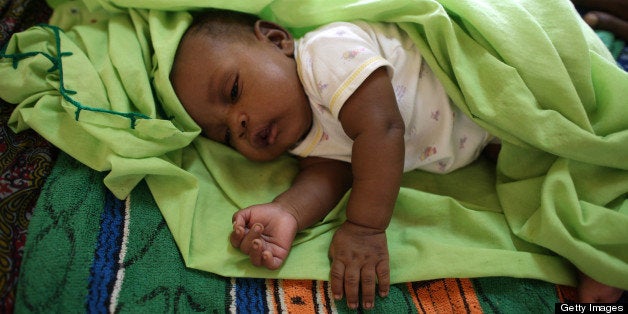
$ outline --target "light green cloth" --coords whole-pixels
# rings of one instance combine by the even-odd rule
[[[336,20],[361,19],[396,22],[410,34],[456,104],[504,142],[497,168],[483,159],[449,175],[435,175],[416,171],[406,174],[388,234],[393,283],[447,277],[506,276],[536,278],[562,284],[575,284],[573,265],[606,284],[628,289],[628,74],[616,67],[604,45],[580,19],[568,0],[380,0],[358,1],[322,0],[301,1],[277,0],[273,1],[191,0],[173,2],[162,0],[83,0],[90,13],[76,1],[57,5],[52,22],[66,30],[55,35],[55,28],[37,27],[13,37],[0,62],[0,98],[19,105],[9,122],[16,131],[33,128],[70,155],[98,171],[109,171],[104,183],[121,199],[141,180],[145,178],[188,266],[226,276],[328,279],[329,265],[327,250],[334,228],[343,221],[346,199],[319,224],[298,235],[292,253],[278,272],[252,267],[247,257],[228,244],[232,213],[242,207],[268,201],[288,187],[297,170],[295,160],[289,157],[263,164],[250,162],[231,150],[197,136],[200,131],[177,101],[168,77],[177,44],[191,17],[181,10],[203,6],[243,10],[280,22],[299,36],[312,27]],[[19,59],[17,53],[46,52]]]

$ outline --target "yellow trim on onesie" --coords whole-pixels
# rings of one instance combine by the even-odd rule
[[[338,89],[331,98],[329,107],[332,113],[337,117],[338,113],[335,108],[338,104],[338,100],[346,90],[360,75],[364,73],[365,69],[369,68],[372,64],[377,62],[382,61],[386,62],[387,61],[380,56],[375,56],[368,59],[364,62],[358,67],[356,69]]]

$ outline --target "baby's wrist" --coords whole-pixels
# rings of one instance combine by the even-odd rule
[[[302,230],[303,228],[307,227],[303,222],[299,213],[299,210],[289,202],[284,201],[279,199],[275,199],[273,202],[279,209],[291,215],[294,219],[296,223],[297,228],[297,232]]]
[[[343,224],[343,228],[356,234],[363,235],[372,235],[381,233],[385,233],[387,226],[381,227],[375,226],[371,226],[367,224],[354,221],[348,218]]]

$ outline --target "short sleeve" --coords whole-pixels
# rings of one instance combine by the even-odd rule
[[[336,119],[338,117],[340,110],[345,102],[373,71],[383,66],[388,67],[391,72],[393,67],[382,55],[376,39],[371,29],[361,27],[353,23],[337,22],[322,27],[305,35],[297,44],[297,61],[299,73],[306,91],[312,102],[320,106],[327,107]]]

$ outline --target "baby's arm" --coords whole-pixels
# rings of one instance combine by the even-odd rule
[[[336,298],[340,298],[345,294],[350,307],[356,308],[359,300],[358,291],[362,285],[363,306],[368,309],[374,304],[375,292],[375,283],[379,281],[379,295],[387,295],[389,288],[389,275],[388,252],[385,231],[390,220],[398,192],[403,169],[404,149],[403,139],[404,127],[389,78],[384,68],[375,71],[347,101],[340,113],[340,119],[346,132],[354,141],[351,165],[338,161],[312,157],[305,158],[300,162],[301,169],[291,187],[270,203],[248,207],[234,214],[234,230],[231,236],[231,244],[249,255],[253,264],[275,269],[281,265],[287,256],[296,232],[312,225],[323,218],[338,202],[353,183],[353,189],[347,208],[347,220],[335,233],[329,252],[332,261],[331,270],[331,280],[332,290]]]
[[[230,240],[233,246],[239,249],[250,257],[252,263],[257,266],[264,266],[270,269],[276,269],[280,267],[290,251],[296,233],[320,221],[338,202],[351,186],[351,172],[349,164],[341,161],[312,157],[300,160],[300,171],[289,189],[275,198],[273,202],[249,207],[236,212],[233,217],[234,229],[231,235]]]
[[[341,298],[344,292],[349,307],[354,308],[358,307],[360,286],[361,290],[363,307],[367,309],[373,307],[375,295],[375,283],[379,282],[379,294],[384,297],[389,291],[389,259],[385,231],[390,221],[397,196],[403,171],[404,157],[404,124],[397,105],[394,92],[385,68],[380,68],[371,74],[344,104],[339,116],[340,120],[347,135],[354,140],[352,155],[353,189],[347,207],[347,220],[335,234],[330,247],[331,267],[331,285],[335,298]]]

